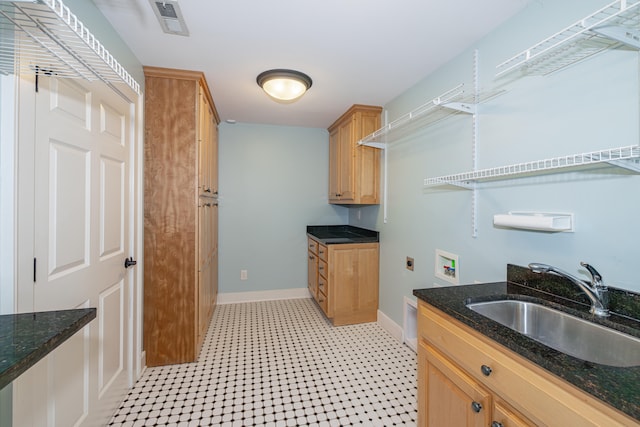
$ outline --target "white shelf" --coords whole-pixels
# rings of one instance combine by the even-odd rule
[[[7,74],[18,72],[36,73],[71,78],[80,78],[91,81],[100,80],[106,83],[124,83],[139,95],[140,86],[72,12],[59,0],[40,0],[36,2],[13,2],[0,0],[0,72]]]
[[[386,144],[392,140],[402,131],[408,130],[411,125],[427,126],[458,112],[463,112],[471,114],[475,112],[474,105],[463,103],[464,91],[464,85],[460,84],[393,121],[360,140],[357,144],[379,148],[386,148]]]
[[[519,69],[523,74],[540,75],[546,75],[607,49],[624,44],[640,49],[640,1],[616,0],[608,5],[502,63],[497,66],[497,76],[501,76]]]
[[[453,185],[469,188],[473,188],[474,183],[478,182],[551,172],[559,172],[566,169],[592,166],[597,164],[608,163],[618,167],[626,168],[635,172],[640,172],[640,145],[622,147],[552,158],[485,169],[425,179],[424,186]]]
[[[574,232],[574,215],[570,213],[555,213],[533,212],[510,212],[506,214],[498,214],[494,215],[493,223],[495,227],[519,229],[548,232]]]

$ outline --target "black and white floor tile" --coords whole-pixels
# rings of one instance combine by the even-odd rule
[[[373,426],[415,425],[417,413],[416,395],[417,382],[415,353],[394,339],[376,323],[334,327],[325,318],[311,299],[297,299],[237,304],[219,305],[216,309],[198,361],[194,363],[152,368],[147,369],[123,402],[110,422],[110,426],[346,426],[358,425]]]

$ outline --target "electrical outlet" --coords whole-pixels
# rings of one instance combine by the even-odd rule
[[[411,257],[406,256],[406,269],[412,271],[414,271],[414,259]]]
[[[240,273],[240,280],[248,280],[248,271],[246,270],[241,270]]]

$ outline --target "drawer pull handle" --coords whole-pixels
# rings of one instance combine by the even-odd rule
[[[491,427],[504,427],[504,426],[501,422],[495,421],[493,421],[491,425]]]
[[[309,260],[314,260],[314,257],[313,256],[309,256]]]
[[[481,372],[486,376],[490,376],[491,372],[492,374],[492,370],[489,366],[485,365],[482,365],[481,368]]]
[[[472,410],[476,413],[479,413],[482,409],[482,404],[474,401],[471,405]]]

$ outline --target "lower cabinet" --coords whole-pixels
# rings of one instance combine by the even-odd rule
[[[379,243],[337,244],[324,245],[310,238],[308,238],[308,283],[309,291],[324,313],[336,326],[350,324],[372,322],[377,320],[378,299],[378,283]]]
[[[512,409],[502,402],[497,401],[490,392],[438,351],[422,342],[419,352],[419,369],[425,373],[425,381],[421,388],[424,392],[425,398],[422,413],[427,416],[420,425],[434,426],[487,427],[534,427],[533,423],[526,421]]]
[[[640,426],[637,422],[588,394],[548,372],[426,303],[419,300],[418,315],[418,427],[465,426],[515,427],[544,426],[584,427],[607,426]]]

